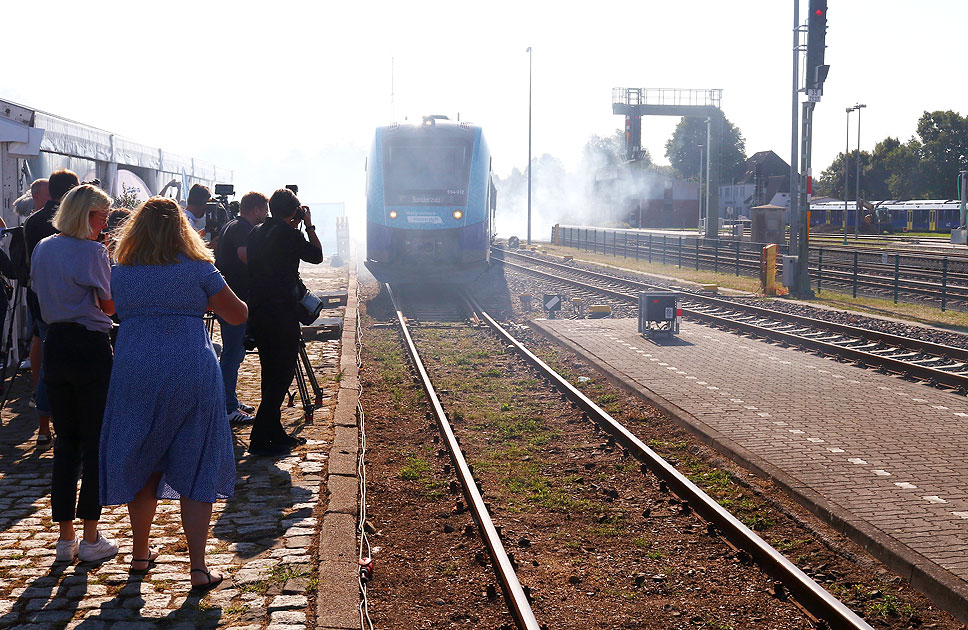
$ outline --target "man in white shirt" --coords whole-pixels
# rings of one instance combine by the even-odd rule
[[[187,200],[187,204],[184,210],[185,214],[193,228],[203,236],[205,235],[205,220],[206,216],[205,209],[206,203],[210,200],[212,196],[209,188],[201,184],[194,184],[190,189]]]

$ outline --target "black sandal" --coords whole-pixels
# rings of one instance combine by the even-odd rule
[[[146,567],[142,569],[137,569],[129,565],[130,572],[146,572],[155,565],[155,561],[161,553],[157,550],[149,548],[148,558],[132,558],[130,562],[131,565],[136,562],[142,562],[147,563]]]
[[[196,585],[192,585],[192,590],[201,590],[206,591],[214,589],[222,583],[224,579],[224,576],[219,576],[217,580],[213,580],[211,573],[209,571],[201,569],[191,569],[190,573],[198,572],[206,575],[208,582],[204,584]]]

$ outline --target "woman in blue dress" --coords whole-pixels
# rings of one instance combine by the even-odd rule
[[[234,326],[247,320],[247,306],[235,296],[213,264],[212,254],[173,200],[154,196],[137,209],[126,222],[115,250],[116,264],[111,273],[112,292],[120,322],[100,444],[100,492],[102,505],[128,504],[133,541],[131,570],[146,570],[159,553],[149,547],[149,535],[158,499],[180,499],[181,515],[191,563],[190,581],[193,587],[215,587],[223,578],[209,571],[204,559],[213,502],[233,494],[235,475],[233,439],[225,410],[220,368],[202,317],[209,309]]]

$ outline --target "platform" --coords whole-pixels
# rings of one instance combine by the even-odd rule
[[[943,607],[966,620],[968,604],[968,398],[890,376],[689,322],[683,324],[678,339],[650,341],[637,334],[635,319],[537,320],[536,327],[566,344],[628,387],[645,396],[722,452],[759,473],[771,477],[800,502],[862,544],[886,564]]]
[[[30,376],[19,375],[0,425],[0,629],[89,628],[220,628],[350,629],[359,627],[356,541],[358,432],[355,413],[359,391],[356,358],[356,271],[346,267],[331,267],[328,259],[320,265],[302,265],[299,269],[308,288],[330,295],[317,338],[307,342],[307,352],[322,389],[323,406],[315,411],[312,423],[305,423],[298,395],[295,407],[283,407],[283,424],[308,440],[288,457],[275,459],[250,456],[246,451],[251,426],[233,425],[237,455],[235,496],[214,505],[207,557],[209,568],[225,575],[224,584],[207,594],[188,590],[189,569],[176,501],[160,501],[151,540],[162,551],[156,565],[145,573],[128,573],[131,539],[126,506],[104,507],[99,531],[121,544],[119,555],[102,563],[53,563],[57,525],[50,523],[50,479],[52,448],[36,449],[36,411],[28,406]],[[260,394],[259,356],[249,353],[241,366],[237,391],[241,400],[258,407]]]

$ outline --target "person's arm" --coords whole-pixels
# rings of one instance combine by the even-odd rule
[[[105,314],[109,316],[114,315],[116,311],[114,301],[112,300],[99,300],[99,307]]]
[[[248,264],[247,253],[247,246],[241,246],[236,249],[237,256],[242,263]]]
[[[231,288],[226,285],[208,300],[208,309],[231,325],[239,325],[245,323],[248,317],[248,309],[246,304],[238,298]]]
[[[309,207],[304,207],[304,224],[308,238],[308,242],[301,238],[302,246],[300,253],[300,259],[311,264],[317,264],[323,261],[323,255],[321,245],[314,225],[311,220],[311,213]]]

